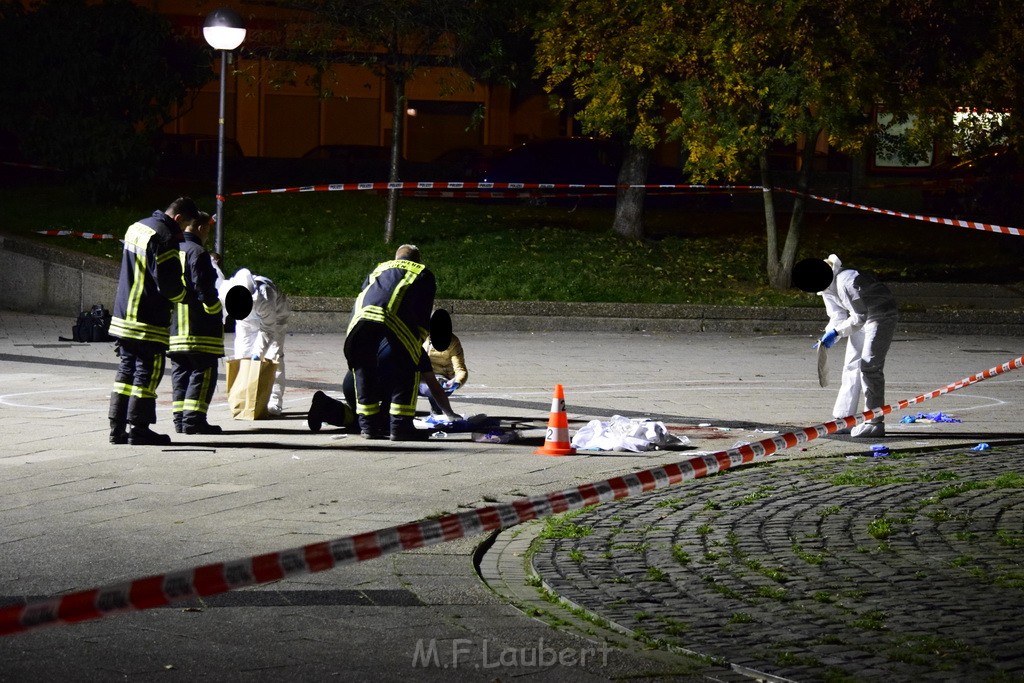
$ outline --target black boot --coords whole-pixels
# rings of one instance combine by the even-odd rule
[[[204,415],[202,416],[184,420],[183,425],[184,433],[189,434],[223,434],[223,429],[218,425],[213,425],[209,423]]]
[[[388,438],[388,431],[386,425],[386,419],[379,414],[374,416],[358,415],[358,422],[360,434],[363,438],[376,440]]]
[[[122,445],[128,443],[127,424],[127,417],[129,397],[116,393],[111,392],[108,415],[110,425],[109,442],[112,444]]]
[[[184,433],[183,418],[183,413],[180,411],[173,413],[173,417],[174,427],[176,433]]]
[[[128,443],[132,445],[156,445],[161,446],[166,445],[170,445],[171,439],[170,435],[160,434],[152,431],[148,424],[141,424],[137,425],[133,424],[128,436]]]
[[[127,430],[127,423],[113,419],[108,420],[110,424],[109,443],[119,445],[127,444],[129,441]]]
[[[391,421],[390,438],[391,441],[423,441],[429,439],[432,433],[432,430],[422,430],[415,428],[411,418],[399,418],[393,417]]]
[[[355,420],[354,414],[346,404],[328,396],[323,391],[315,391],[307,416],[307,425],[310,431],[318,432],[323,424],[347,428],[354,426]]]
[[[322,424],[325,420],[325,404],[324,399],[328,398],[324,392],[318,390],[314,394],[312,398],[311,404],[307,412],[307,426],[311,432],[318,432],[321,428]]]

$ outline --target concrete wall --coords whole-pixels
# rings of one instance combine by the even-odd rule
[[[29,241],[0,235],[0,309],[63,315],[75,318],[80,311],[95,304],[101,304],[111,309],[116,293],[118,266],[103,258],[79,254]]]

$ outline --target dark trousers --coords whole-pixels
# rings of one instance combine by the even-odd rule
[[[108,417],[114,423],[121,425],[129,423],[135,426],[147,426],[156,423],[156,391],[164,372],[166,346],[159,343],[126,339],[120,339],[116,347],[120,360],[112,392]]]
[[[206,423],[209,406],[216,388],[218,357],[211,354],[199,352],[176,352],[168,354],[172,362],[171,372],[174,421],[176,425],[196,425]]]
[[[388,411],[391,416],[391,429],[411,427],[415,411],[419,376],[416,365],[401,344],[383,324],[364,321],[355,327],[345,340],[345,356],[353,374],[355,394],[355,410],[362,428],[384,424],[382,412]]]

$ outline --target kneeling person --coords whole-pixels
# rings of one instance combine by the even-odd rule
[[[391,441],[418,440],[424,436],[413,426],[419,377],[417,367],[423,353],[422,344],[426,339],[436,291],[436,282],[433,274],[422,262],[419,249],[412,245],[403,245],[396,251],[394,259],[379,264],[367,277],[355,302],[344,345],[344,354],[354,378],[357,417],[361,435],[371,439],[386,438],[389,430]],[[384,372],[390,376],[389,386],[380,380]]]
[[[359,433],[359,427],[356,410],[355,374],[350,371],[345,376],[342,386],[344,401],[333,398],[321,391],[315,391],[307,416],[307,425],[311,431],[316,432],[325,424],[345,428],[348,432]],[[447,397],[447,393],[431,371],[429,358],[424,350],[418,368],[425,387],[431,394],[431,405],[437,405],[437,413],[442,414],[447,421],[458,421],[462,417],[454,412]],[[380,354],[384,359],[391,354],[386,340],[380,345]],[[392,379],[386,370],[379,379],[386,386],[391,386]],[[423,430],[422,435],[424,439],[431,434],[432,430]],[[386,412],[390,408],[386,401],[380,409]],[[382,367],[388,368],[385,362]]]

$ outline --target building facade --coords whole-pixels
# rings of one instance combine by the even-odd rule
[[[403,157],[411,161],[430,161],[445,152],[460,147],[507,146],[531,139],[557,137],[571,131],[571,124],[549,107],[543,95],[516,101],[507,87],[475,83],[462,71],[439,68],[422,68],[406,86],[407,106],[396,113],[388,83],[369,69],[337,63],[329,74],[332,95],[323,98],[312,83],[313,67],[276,62],[266,55],[285,46],[288,35],[303,17],[255,1],[211,2],[192,0],[138,0],[137,4],[165,16],[180,36],[205,44],[202,29],[206,15],[222,6],[238,11],[246,23],[247,34],[242,47],[233,54],[226,85],[225,135],[238,141],[246,156],[297,158],[318,145],[366,145],[389,146],[395,115],[404,116]],[[181,108],[167,133],[217,134],[219,103],[219,81],[214,79]],[[287,84],[274,81],[285,69],[295,71]],[[219,74],[219,60],[213,69]]]

